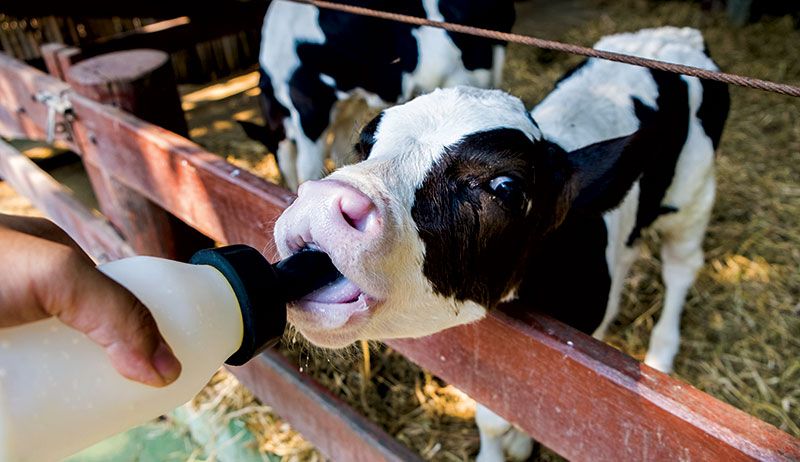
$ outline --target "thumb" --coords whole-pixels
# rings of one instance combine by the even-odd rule
[[[52,278],[45,278],[48,287],[38,292],[42,297],[46,311],[56,316],[65,324],[85,334],[93,341],[103,347],[116,370],[126,378],[156,387],[168,385],[177,379],[181,371],[181,365],[159,332],[151,313],[127,290],[109,278],[74,252],[69,252],[65,257],[67,261],[54,267],[65,273]]]

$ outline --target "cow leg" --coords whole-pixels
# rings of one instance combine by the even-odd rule
[[[277,161],[282,177],[287,188],[292,191],[296,191],[299,186],[297,164],[297,150],[294,141],[289,139],[285,139],[279,143],[276,155]]]
[[[533,443],[530,437],[514,427],[508,422],[481,404],[477,404],[475,417],[480,436],[480,449],[476,462],[504,462],[506,453],[512,461],[525,461],[532,453]]]
[[[631,266],[637,257],[638,251],[637,247],[629,247],[622,244],[620,250],[616,256],[617,260],[610,269],[611,275],[611,286],[608,299],[607,306],[603,319],[600,325],[593,333],[593,337],[599,340],[603,340],[606,336],[607,330],[610,324],[616,317],[619,311],[621,293]]]
[[[322,135],[316,142],[302,135],[297,138],[297,175],[298,185],[306,181],[315,180],[321,178],[325,175],[325,139]]]
[[[705,261],[702,246],[713,203],[715,183],[712,177],[705,188],[706,194],[696,205],[696,211],[693,211],[694,219],[684,226],[674,227],[664,234],[661,250],[662,266],[662,276],[665,287],[665,298],[663,310],[652,332],[645,363],[663,372],[671,372],[674,358],[678,351],[680,342],[680,320],[687,293],[695,281],[697,273]]]
[[[636,209],[638,205],[639,189],[635,184],[631,190],[618,208],[606,213],[604,217],[608,235],[608,243],[606,249],[606,261],[611,281],[607,305],[602,322],[593,333],[593,337],[599,340],[604,340],[609,326],[614,320],[619,312],[621,295],[630,268],[638,256],[639,250],[638,245],[627,245],[628,236],[635,223]]]
[[[671,372],[673,360],[679,348],[680,340],[680,321],[686,295],[693,284],[698,270],[703,266],[702,234],[691,238],[678,240],[668,240],[663,243],[661,251],[663,270],[663,279],[666,292],[663,310],[652,332],[645,363],[663,372]]]

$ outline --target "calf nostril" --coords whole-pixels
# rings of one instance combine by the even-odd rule
[[[340,200],[339,205],[341,213],[345,221],[353,228],[361,232],[365,231],[371,222],[375,219],[377,212],[375,205],[369,198],[362,194],[348,194],[343,196]]]

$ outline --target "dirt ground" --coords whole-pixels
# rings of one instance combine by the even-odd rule
[[[732,107],[718,156],[718,196],[706,242],[706,264],[688,298],[682,323],[682,340],[673,375],[800,438],[800,100],[732,87]],[[473,419],[474,403],[453,387],[439,381],[382,345],[370,345],[368,361],[364,361],[365,349],[358,345],[343,352],[322,352],[309,347],[296,335],[289,336],[284,349],[299,366],[430,461],[470,460],[479,446]],[[701,11],[696,2],[625,0],[618,1],[576,0],[556,2],[532,0],[518,3],[517,32],[589,45],[605,34],[661,25],[691,26],[703,30],[713,57],[724,70],[800,85],[800,33],[790,17],[769,17],[740,29],[732,27],[721,13]],[[194,141],[274,182],[279,179],[273,158],[257,143],[246,138],[233,119],[259,120],[255,72],[212,85],[183,87],[184,105]],[[658,236],[650,236],[628,282],[621,314],[606,341],[637,358],[643,358],[651,330],[663,302],[663,286],[659,279]],[[222,409],[243,415],[259,438],[262,449],[283,456],[284,460],[320,460],[314,448],[261,406],[243,389],[226,386],[227,398],[213,401]],[[556,78],[581,58],[513,45],[509,47],[504,87],[532,107],[548,92]],[[0,184],[0,210],[31,211]],[[229,383],[230,378],[220,373],[196,403],[200,406],[217,392],[214,384]],[[533,460],[550,460],[558,458],[543,448]]]

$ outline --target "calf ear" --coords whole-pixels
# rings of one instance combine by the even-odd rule
[[[587,146],[566,154],[571,174],[564,192],[564,197],[569,203],[569,210],[579,213],[605,212],[618,206],[622,201],[637,179],[641,176],[648,153],[642,149],[641,132],[637,132],[632,135],[603,141]]]
[[[602,213],[618,206],[636,181],[640,178],[647,164],[660,155],[664,147],[659,134],[672,118],[679,117],[674,115],[680,108],[675,101],[665,100],[664,95],[660,95],[657,102],[662,109],[657,111],[641,102],[638,98],[633,98],[634,112],[640,124],[639,129],[631,135],[602,141],[576,150],[566,154],[571,174],[569,182],[565,190],[565,198],[570,202],[570,209],[578,213],[585,212]]]

